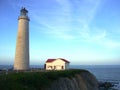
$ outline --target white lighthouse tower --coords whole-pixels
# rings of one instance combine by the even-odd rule
[[[14,70],[28,70],[29,68],[29,18],[27,14],[28,14],[28,11],[24,8],[23,7],[20,11],[20,15],[18,19],[18,33],[16,47],[15,59],[14,64]]]

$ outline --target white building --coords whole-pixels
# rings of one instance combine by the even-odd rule
[[[69,66],[70,62],[64,59],[60,58],[56,59],[48,59],[45,64],[45,69],[48,70],[65,70],[69,69]]]

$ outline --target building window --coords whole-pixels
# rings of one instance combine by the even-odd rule
[[[48,66],[49,69],[52,69],[52,66]]]

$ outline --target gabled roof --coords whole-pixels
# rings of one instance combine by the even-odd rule
[[[58,58],[64,61],[64,62],[71,63],[67,60],[62,58]]]
[[[55,61],[55,59],[49,59],[45,62],[51,62]]]
[[[50,63],[58,59],[48,59],[46,62]],[[62,58],[57,58],[65,62],[70,63],[70,62]]]

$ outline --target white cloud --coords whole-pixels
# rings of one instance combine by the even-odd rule
[[[81,2],[78,2],[77,7],[79,8],[75,8],[75,6],[73,2],[77,2],[75,1],[66,0],[60,1],[62,0],[56,0],[58,3],[58,7],[60,4],[60,6],[57,11],[55,16],[51,16],[50,18],[48,17],[43,17],[45,16],[40,17],[41,12],[36,12],[38,13],[34,15],[34,11],[32,17],[40,24],[44,26],[48,29],[50,30],[48,30],[43,31],[47,34],[50,34],[50,36],[54,36],[62,39],[72,39],[78,37],[76,34],[78,33],[76,32],[80,32],[80,30],[86,31],[89,23],[92,19],[94,16],[97,9],[99,5],[99,0],[95,1],[96,2],[88,1],[83,1],[82,5],[81,7]],[[75,25],[78,24],[77,27],[74,27],[73,23],[71,22],[75,22]],[[46,12],[48,13],[53,15],[54,14],[51,14],[55,12]],[[79,15],[81,16],[76,17],[75,15]],[[78,27],[81,25],[83,27]],[[74,33],[72,30],[74,30],[75,29]],[[84,32],[84,34],[87,34],[87,33]],[[37,11],[36,9],[35,11]],[[89,32],[91,32],[90,30]],[[84,36],[86,35],[82,35]],[[75,14],[74,13],[75,11]]]
[[[89,26],[85,25],[82,29],[77,32],[81,35],[79,36],[85,40],[85,41],[90,42],[97,42],[105,39],[107,35],[106,30],[95,27],[91,27],[91,29]]]
[[[48,32],[51,33],[53,35],[54,35],[55,38],[59,38],[67,40],[75,39],[73,38],[75,37],[69,34],[66,33],[68,32],[62,31],[57,31],[59,30],[52,32]]]
[[[72,4],[71,6],[70,0],[56,0],[61,7],[62,11],[63,12],[67,15],[70,15],[72,8]]]
[[[107,30],[98,29],[98,30],[96,28],[96,31],[97,31],[99,32],[93,32],[92,31],[88,29],[86,32],[80,32],[81,37],[83,38],[85,42],[94,43],[92,44],[97,44],[105,48],[113,50],[119,48],[120,48],[120,42],[119,41],[115,41],[109,38],[109,36],[107,34]],[[94,29],[93,31],[95,31]]]
[[[108,40],[102,44],[107,48],[111,49],[115,49],[120,48],[120,42],[116,42],[111,40]]]
[[[88,25],[92,20],[96,14],[97,10],[100,8],[101,2],[100,0],[84,0],[82,4],[81,2],[77,5],[81,5],[78,10],[79,15],[76,19],[82,24],[85,25],[83,24],[87,24]]]

